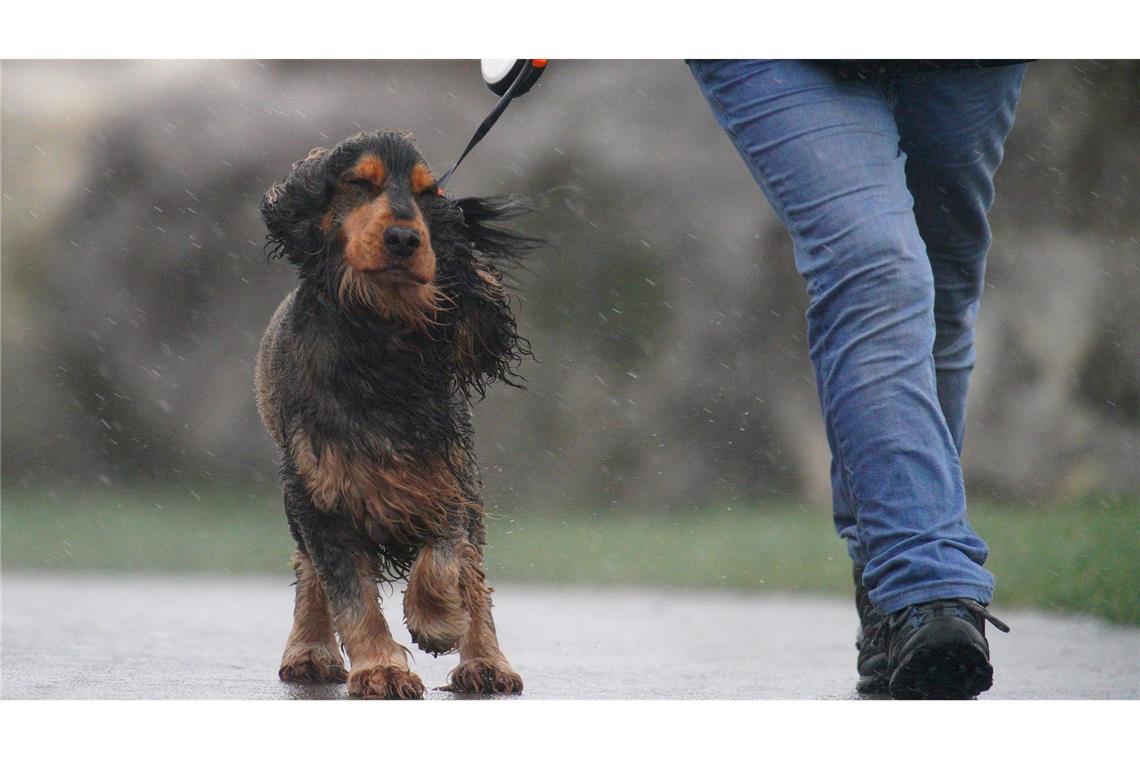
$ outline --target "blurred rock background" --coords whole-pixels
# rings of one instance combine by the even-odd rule
[[[255,348],[272,311],[295,279],[284,263],[267,264],[257,207],[262,193],[315,145],[329,145],[363,128],[390,127],[414,132],[421,151],[440,171],[449,165],[495,100],[480,83],[477,62],[28,62],[2,63],[2,474],[5,487],[35,492],[240,486],[276,490],[273,449],[253,410],[252,379]],[[539,360],[524,367],[528,392],[497,386],[477,408],[478,441],[492,505],[645,510],[799,501],[827,504],[827,451],[806,352],[803,285],[792,267],[790,244],[680,61],[556,61],[532,94],[515,105],[457,173],[448,191],[458,194],[517,193],[543,199],[546,208],[525,225],[551,242],[518,277],[522,323]],[[995,237],[981,319],[964,466],[973,496],[1044,501],[1140,491],[1140,63],[1042,61],[1029,68],[992,215]]]

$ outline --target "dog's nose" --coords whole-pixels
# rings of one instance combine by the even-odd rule
[[[409,257],[419,248],[421,241],[419,233],[412,228],[397,226],[390,226],[384,231],[383,239],[385,246],[390,254],[396,257],[403,258]]]

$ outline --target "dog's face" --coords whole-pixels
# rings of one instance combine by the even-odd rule
[[[437,259],[432,247],[429,219],[432,208],[440,202],[436,181],[422,158],[407,137],[392,132],[368,132],[349,138],[330,150],[315,148],[306,159],[295,164],[288,179],[271,187],[261,206],[271,242],[299,268],[302,277],[310,280],[347,307],[368,307],[386,317],[399,318],[414,325],[428,322],[439,305],[440,291],[436,284]]]
[[[430,236],[417,200],[427,193],[435,194],[436,184],[427,167],[420,161],[396,161],[373,152],[365,152],[338,178],[330,209],[321,220],[322,229],[339,243],[348,266],[356,273],[396,287],[431,284],[435,274],[435,256],[431,246]]]

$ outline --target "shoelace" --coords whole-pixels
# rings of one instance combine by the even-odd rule
[[[991,623],[996,628],[1005,633],[1009,633],[1011,629],[1008,625],[994,616],[981,604],[973,600],[965,599],[960,599],[959,603],[978,614]]]
[[[899,624],[903,621],[916,615],[920,616],[920,621],[924,621],[929,613],[938,608],[943,608],[951,606],[958,606],[963,607],[979,615],[992,624],[999,630],[1005,633],[1010,632],[1010,627],[1002,621],[994,616],[982,604],[970,599],[960,598],[952,600],[941,600],[917,605],[900,611],[890,616],[890,625],[894,626]]]

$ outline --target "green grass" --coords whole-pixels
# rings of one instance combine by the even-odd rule
[[[683,514],[593,516],[583,513],[518,512],[489,520],[488,566],[492,580],[582,584],[621,584],[850,594],[850,564],[824,510],[785,507],[763,509],[723,509]],[[194,493],[152,498],[136,494],[117,499],[41,498],[5,494],[0,511],[1,556],[4,570],[21,568],[134,572],[288,573],[291,542],[276,497]],[[972,505],[970,519],[992,547],[989,566],[999,581],[995,604],[1091,614],[1118,622],[1140,626],[1140,498],[1052,506]]]
[[[205,494],[190,490],[153,496],[137,493],[95,498],[74,494],[49,498],[5,493],[0,508],[0,559],[3,569],[27,568],[69,570],[99,570],[134,573],[163,573],[196,572],[237,574],[270,572],[289,573],[292,544],[279,498],[230,493]]]

